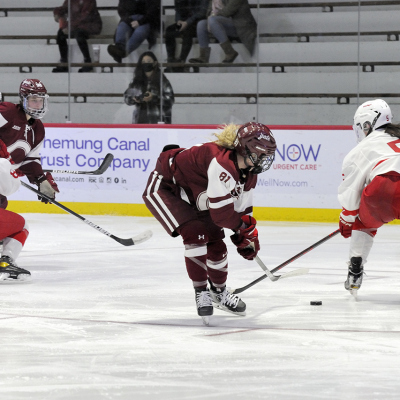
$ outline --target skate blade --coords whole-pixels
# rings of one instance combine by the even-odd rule
[[[352,288],[354,289],[350,289],[350,293],[356,301],[358,298],[358,288],[356,289]]]
[[[0,281],[7,280],[9,278],[10,274],[8,273],[0,273]]]
[[[232,311],[225,307],[220,305],[221,304],[213,303],[213,307],[220,310],[230,313],[234,315],[241,316],[246,316],[246,311],[242,312],[236,312]]]
[[[208,326],[209,326],[210,317],[208,316],[202,316],[203,325]]]
[[[16,278],[12,277],[9,276],[11,275],[7,273],[3,273],[1,274],[0,275],[0,281],[14,282],[19,281],[30,281],[31,279],[31,275],[27,274],[19,274]]]

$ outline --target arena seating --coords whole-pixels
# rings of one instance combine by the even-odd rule
[[[176,102],[173,109],[173,123],[219,123],[258,119],[270,124],[350,124],[356,102],[371,97],[389,97],[395,104],[399,96],[395,91],[400,61],[398,57],[399,30],[396,10],[400,8],[400,1],[361,1],[361,17],[358,21],[358,1],[306,2],[273,1],[268,0],[259,5],[252,4],[253,13],[258,19],[260,37],[259,62],[248,54],[241,43],[232,44],[241,53],[233,65],[221,65],[223,54],[217,43],[212,43],[210,65],[198,67],[199,73],[167,73],[176,94]],[[73,122],[130,123],[131,109],[123,103],[123,93],[132,77],[132,73],[139,54],[148,49],[146,44],[128,58],[128,64],[117,65],[105,50],[111,41],[118,18],[116,11],[117,1],[98,0],[104,26],[102,33],[90,39],[91,45],[100,45],[100,63],[94,63],[96,73],[78,74],[77,70],[82,64],[82,55],[72,39],[72,75],[51,73],[52,68],[58,64],[59,55],[55,40],[57,25],[53,19],[51,10],[60,4],[53,0],[36,0],[27,4],[20,0],[3,0],[0,9],[0,65],[1,79],[0,90],[7,101],[19,101],[16,95],[19,83],[26,76],[38,77],[44,81],[51,95],[50,111],[46,117],[46,122],[63,122],[69,118]],[[165,25],[173,22],[172,0],[163,1]],[[152,49],[165,67],[166,52],[160,36],[157,47]],[[189,57],[197,55],[199,45],[195,44]],[[71,115],[66,117],[70,98]],[[191,72],[197,70],[188,64]],[[358,23],[361,31],[357,32]]]

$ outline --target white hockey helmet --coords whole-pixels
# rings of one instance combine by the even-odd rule
[[[376,99],[365,102],[359,106],[354,116],[354,120],[353,129],[356,134],[358,142],[360,142],[370,133],[375,129],[377,129],[387,124],[391,123],[393,116],[391,110],[389,106],[384,100],[380,99]]]

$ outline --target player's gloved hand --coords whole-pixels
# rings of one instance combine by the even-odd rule
[[[258,238],[254,241],[253,241],[251,245],[247,247],[243,248],[237,248],[237,252],[244,258],[248,260],[253,260],[256,256],[258,252],[260,249]]]
[[[0,139],[0,158],[4,158],[8,160],[11,164],[14,164],[14,162],[11,157],[11,156],[8,151],[7,147],[4,142]]]
[[[51,173],[48,172],[36,178],[35,183],[38,185],[39,191],[51,198],[55,200],[55,192],[59,193],[59,191],[58,187],[51,174]],[[38,195],[38,199],[46,204],[50,201]]]
[[[339,218],[339,229],[341,234],[344,238],[348,238],[351,236],[354,223],[356,219],[358,214],[358,210],[352,211],[347,210],[343,208]]]
[[[246,259],[251,260],[255,257],[260,249],[258,238],[258,232],[256,226],[257,221],[252,216],[246,215],[242,217],[243,225],[237,230],[235,234],[231,236],[231,240],[235,245],[239,254]]]
[[[25,175],[20,169],[16,169],[15,172],[19,178],[20,177],[26,176]]]

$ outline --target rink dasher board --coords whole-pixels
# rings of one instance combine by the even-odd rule
[[[53,174],[60,189],[57,200],[63,203],[76,205],[90,214],[149,215],[143,203],[142,195],[150,173],[154,168],[159,154],[164,146],[172,143],[188,147],[215,139],[212,134],[218,130],[218,126],[207,125],[105,125],[71,124],[47,124],[46,129],[46,138],[41,153],[43,168],[59,170],[96,170],[107,153],[112,153],[114,157],[113,163],[103,175],[99,176],[64,174]],[[331,218],[340,208],[337,198],[337,189],[341,181],[341,166],[343,158],[357,143],[350,126],[270,126],[277,142],[277,148],[275,160],[269,171],[259,175],[257,186],[254,192],[254,203],[256,212],[263,218],[273,210],[279,220],[285,219],[285,214],[291,220],[303,220],[312,216],[316,211],[318,219]],[[38,205],[35,196],[22,188],[9,199],[15,212],[51,212]]]

